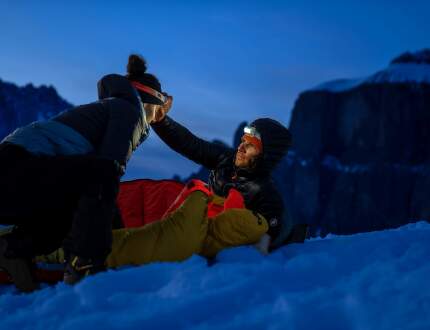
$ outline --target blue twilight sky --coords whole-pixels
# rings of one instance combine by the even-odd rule
[[[96,99],[96,82],[102,75],[113,72],[124,73],[127,57],[131,52],[137,52],[145,56],[149,64],[149,70],[160,78],[164,89],[174,96],[175,100],[171,115],[198,135],[207,139],[219,138],[230,144],[235,127],[243,120],[250,120],[263,116],[272,117],[288,125],[291,110],[298,93],[327,80],[365,76],[385,67],[392,58],[407,50],[413,51],[430,46],[430,0],[388,1],[329,1],[287,1],[108,1],[41,1],[0,0],[0,79],[23,85],[27,83],[54,85],[64,98],[75,104],[91,102]],[[133,157],[126,178],[143,177],[170,177],[174,172],[185,176],[198,167],[168,150],[154,134]]]

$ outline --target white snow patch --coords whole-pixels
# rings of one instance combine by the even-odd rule
[[[327,91],[335,93],[350,90],[364,84],[401,83],[415,83],[419,84],[423,83],[430,84],[430,64],[399,63],[395,63],[390,65],[387,69],[377,72],[369,77],[358,79],[340,79],[321,84],[311,89],[311,91]]]

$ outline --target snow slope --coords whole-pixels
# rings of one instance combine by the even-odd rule
[[[205,260],[196,256],[183,263],[154,264],[104,273],[89,278],[74,287],[68,287],[62,284],[27,295],[19,295],[9,286],[0,287],[0,329],[7,329],[202,329],[358,329],[415,329],[430,329],[430,264],[428,260],[430,253],[430,223],[420,222],[397,229],[349,236],[329,236],[324,239],[313,239],[305,243],[287,246],[266,257],[249,247],[236,248],[225,251],[219,255],[215,264],[209,266]]]

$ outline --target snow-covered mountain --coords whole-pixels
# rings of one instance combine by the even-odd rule
[[[310,90],[319,91],[342,92],[350,90],[366,84],[402,83],[415,84],[430,84],[430,49],[425,49],[414,53],[407,53],[403,54],[391,61],[390,65],[385,69],[371,75],[371,76],[359,79],[341,79],[321,84]]]
[[[84,280],[74,287],[59,284],[28,295],[18,295],[12,286],[0,286],[0,329],[61,329],[65,330],[104,329],[241,329],[267,329],[314,330],[343,329],[390,330],[422,330],[430,328],[428,279],[430,275],[430,266],[427,260],[430,253],[430,224],[422,222],[393,230],[347,236],[329,236],[324,239],[312,239],[300,244],[286,246],[265,257],[249,246],[222,251],[214,264],[209,266],[206,260],[197,256],[180,263],[158,263],[99,274]]]
[[[388,68],[361,80],[347,80],[326,83],[302,93],[295,104],[290,127],[294,140],[294,150],[281,165],[277,173],[276,181],[280,183],[285,194],[285,198],[297,222],[313,223],[315,231],[338,233],[353,233],[395,227],[416,219],[430,219],[430,205],[427,197],[430,193],[430,50],[414,53],[406,53],[393,60]]]
[[[14,84],[5,82],[0,79],[0,140],[8,134],[18,127],[23,126],[31,122],[48,118],[68,108],[73,106],[60,97],[54,87],[50,86],[46,86],[34,87],[31,83],[23,87],[19,87]]]

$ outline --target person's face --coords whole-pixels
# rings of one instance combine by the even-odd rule
[[[149,124],[154,121],[158,111],[160,110],[161,106],[156,104],[154,104],[144,103],[144,108],[146,116],[146,120]]]
[[[248,141],[242,136],[241,142],[237,149],[237,151],[235,157],[235,166],[239,168],[251,168],[254,163],[254,161],[261,153],[259,149],[253,144]]]

